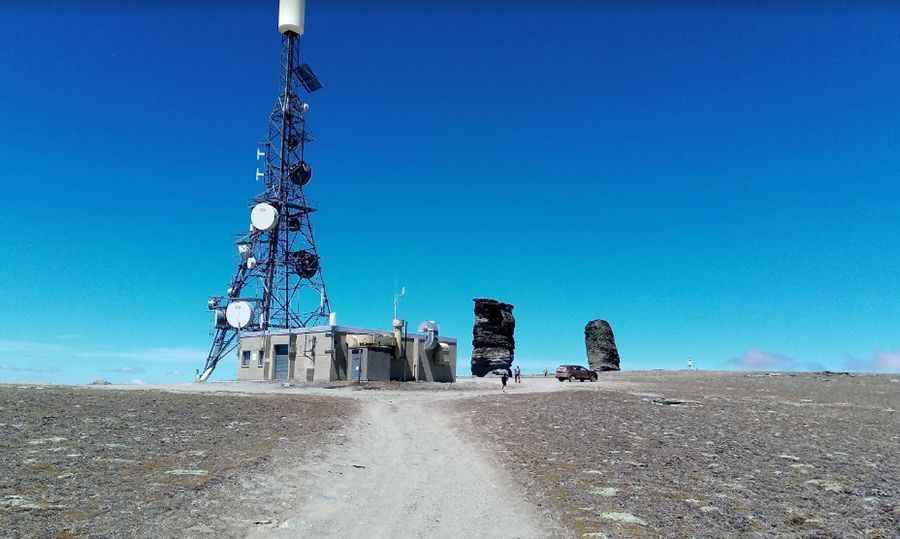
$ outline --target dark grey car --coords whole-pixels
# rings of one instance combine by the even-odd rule
[[[557,368],[555,376],[560,382],[565,381],[572,381],[576,380],[585,381],[585,380],[593,382],[598,379],[598,373],[579,365],[562,365]]]

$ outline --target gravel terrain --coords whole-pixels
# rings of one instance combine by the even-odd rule
[[[382,537],[389,538],[438,537],[900,537],[900,376],[778,375],[693,372],[603,373],[598,383],[559,383],[552,379],[527,377],[502,393],[497,379],[467,379],[455,384],[338,384],[286,387],[276,384],[228,383],[117,387],[0,386],[0,537]]]
[[[130,391],[54,386],[0,386],[0,537],[181,537],[185,536],[238,537],[257,526],[268,524],[296,496],[289,485],[279,484],[279,476],[269,472],[279,464],[315,454],[340,437],[345,418],[355,416],[357,408],[355,401],[321,396],[192,394],[142,390]]]
[[[494,451],[496,462],[512,473],[531,503],[551,511],[577,537],[900,537],[900,376],[817,374],[787,375],[692,372],[603,373],[599,384],[526,379],[523,386],[557,384],[562,391],[485,396],[454,402],[458,427],[468,438]]]

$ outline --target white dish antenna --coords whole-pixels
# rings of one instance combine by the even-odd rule
[[[305,24],[305,0],[280,0],[279,5],[279,12],[278,29],[280,33],[284,34],[289,32],[293,32],[299,36],[303,36]]]
[[[228,324],[237,329],[241,329],[247,326],[252,318],[253,308],[249,302],[243,301],[230,302],[227,307],[226,312],[226,317]]]
[[[257,261],[255,257],[248,257],[246,261],[246,265],[247,269],[251,270],[255,268],[257,265]]]
[[[278,220],[278,212],[276,208],[270,204],[266,203],[261,203],[254,206],[251,212],[251,223],[255,229],[262,231],[266,231],[274,227]]]

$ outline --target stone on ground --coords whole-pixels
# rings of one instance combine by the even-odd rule
[[[473,376],[483,377],[491,371],[499,369],[509,371],[513,362],[515,345],[514,340],[515,320],[512,313],[513,305],[486,298],[474,299],[475,322],[473,328],[473,349],[471,366]]]
[[[616,371],[620,370],[620,359],[615,342],[613,332],[609,323],[604,320],[594,320],[587,323],[585,330],[585,343],[588,362],[591,369],[599,371]]]

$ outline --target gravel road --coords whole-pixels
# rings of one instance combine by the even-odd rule
[[[462,391],[365,391],[354,394],[362,403],[362,414],[348,431],[346,442],[337,447],[327,459],[305,463],[302,490],[306,494],[295,513],[267,528],[260,527],[252,537],[431,538],[483,537],[488,538],[530,538],[553,537],[559,533],[558,527],[548,515],[523,499],[505,471],[460,437],[444,411],[449,400],[470,396],[473,389],[482,393],[495,391],[494,384],[461,385]]]

